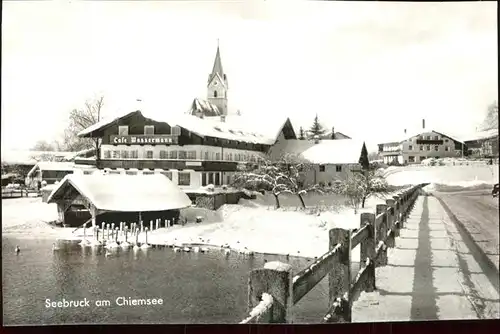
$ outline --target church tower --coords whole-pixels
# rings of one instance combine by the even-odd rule
[[[215,105],[218,109],[221,115],[227,115],[228,111],[227,102],[227,98],[228,84],[227,77],[223,70],[221,58],[220,53],[219,45],[217,45],[217,49],[213,67],[211,74],[209,74],[207,86],[207,101]]]

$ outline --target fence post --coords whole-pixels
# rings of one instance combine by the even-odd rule
[[[376,246],[375,239],[376,241],[375,228],[375,214],[371,213],[361,213],[361,227],[366,226],[369,230],[369,235],[366,239],[362,241],[360,246],[361,250],[360,252],[361,254],[360,265],[365,267],[367,257],[370,261],[369,265],[366,269],[368,272],[369,277],[365,285],[364,290],[367,292],[372,292],[376,289],[375,280],[375,262],[374,264]]]
[[[402,228],[401,215],[401,208],[400,195],[395,195],[397,196],[393,196],[394,202],[394,223],[396,228],[394,232],[394,237],[399,237],[400,233],[400,229]]]
[[[248,286],[248,306],[250,311],[260,303],[262,294],[267,293],[273,297],[273,303],[268,319],[261,319],[262,322],[277,323],[287,323],[287,311],[290,307],[291,301],[290,293],[292,284],[291,280],[292,276],[291,271],[291,265],[284,263],[275,261],[266,263],[264,268],[256,269],[252,270],[250,274]]]
[[[387,234],[388,229],[387,206],[386,204],[380,204],[376,206],[376,215],[384,214],[380,226],[374,226],[376,231],[375,233],[377,248],[380,241],[385,241],[385,237]],[[387,248],[382,253],[377,259],[376,263],[376,267],[387,265],[388,261],[387,256]]]
[[[387,243],[387,247],[393,248],[395,245],[394,232],[389,233],[389,229],[391,232],[393,228],[395,223],[395,203],[394,199],[387,199],[386,202],[388,208],[387,212],[388,232]]]
[[[334,228],[329,231],[329,249],[331,250],[335,248],[337,244],[341,243],[340,262],[335,263],[329,275],[329,307],[331,307],[338,298],[342,298],[346,292],[349,293],[351,284],[351,232],[352,231],[338,228]],[[345,307],[342,311],[342,320],[346,322],[351,322],[351,303],[348,298],[347,303],[344,303]]]

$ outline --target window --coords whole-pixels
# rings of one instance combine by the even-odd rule
[[[129,131],[129,127],[127,126],[119,126],[118,129],[118,135],[123,136],[127,136]]]
[[[413,150],[413,146],[411,145],[409,145],[409,149],[410,151]]]
[[[207,151],[205,152],[204,153],[204,160],[209,160],[209,152]]]
[[[427,140],[431,140],[431,136],[427,136]]]
[[[214,185],[221,185],[220,180],[220,173],[215,173],[215,176]]]
[[[426,157],[424,156],[420,156],[420,161],[422,161],[426,159]]]
[[[189,186],[190,184],[190,173],[188,172],[179,172],[178,177],[178,185],[185,186]]]
[[[428,145],[426,149],[428,151],[432,150],[430,149],[432,148]]]
[[[436,152],[437,151],[439,150],[439,146],[436,145],[434,148]]]
[[[137,175],[138,174],[137,171],[133,171],[129,170],[127,172],[126,170],[126,175]]]
[[[443,141],[447,143],[448,141],[448,139],[446,139]]]
[[[409,156],[408,159],[409,162],[415,162],[415,157],[413,156]]]
[[[168,157],[168,152],[165,150],[160,150],[159,155],[160,159],[167,159]]]
[[[172,172],[167,171],[163,171],[159,173],[166,176],[171,180],[172,180]]]
[[[119,159],[120,157],[120,151],[116,150],[114,151],[112,151],[112,158],[115,159]]]
[[[341,172],[342,170],[342,166],[340,165],[336,165],[336,172]]]
[[[128,151],[124,150],[122,150],[121,153],[121,158],[124,159],[128,159],[129,155],[128,153],[129,153]]]
[[[138,152],[137,150],[134,150],[130,151],[130,157],[133,159],[137,159],[138,157]]]
[[[421,152],[422,151],[424,150],[424,147],[422,146],[419,147]]]
[[[201,173],[202,175],[202,186],[206,186],[207,184],[207,177],[206,173]]]
[[[216,98],[217,98],[217,92],[215,89],[214,92],[213,97]]]
[[[152,125],[148,125],[144,126],[144,135],[154,135],[154,126]]]
[[[325,172],[325,165],[319,165],[319,171],[321,172]]]
[[[154,175],[154,171],[152,171],[148,169],[144,170],[143,169],[142,175]]]
[[[179,152],[175,151],[169,151],[169,158],[172,159],[177,159],[178,155],[177,153]]]
[[[146,152],[146,158],[149,159],[153,159],[153,151],[149,150],[147,151]]]
[[[181,128],[177,126],[175,126],[171,128],[171,134],[176,136],[180,136],[181,134]]]
[[[448,152],[450,151],[450,149],[447,145],[447,147],[445,147],[445,151]]]
[[[208,173],[208,184],[213,184],[214,182],[213,173]]]
[[[106,159],[110,159],[111,157],[111,151],[109,150],[105,150],[104,153],[104,158]]]
[[[439,140],[439,136],[435,136],[434,138],[435,140]]]
[[[178,159],[186,159],[187,156],[186,151],[179,151],[178,154]]]
[[[216,161],[220,160],[220,154],[218,151],[215,155],[215,160],[218,160]]]
[[[187,154],[187,159],[195,160],[196,158],[196,151],[188,151]]]

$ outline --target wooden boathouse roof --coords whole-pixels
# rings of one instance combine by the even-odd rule
[[[48,203],[56,203],[61,201],[70,200],[79,194],[91,204],[98,212],[113,211],[126,212],[137,212],[160,211],[179,209],[191,206],[191,201],[185,193],[166,176],[161,174],[147,175],[106,175],[99,173],[95,173],[90,175],[78,174],[70,174],[64,177],[48,197]]]

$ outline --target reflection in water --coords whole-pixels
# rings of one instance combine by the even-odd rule
[[[310,263],[307,259],[257,255],[250,257],[234,253],[227,257],[219,249],[205,253],[177,253],[170,249],[149,249],[145,250],[119,249],[111,251],[111,256],[105,257],[103,247],[83,247],[75,243],[60,243],[60,250],[52,251],[52,240],[17,240],[10,237],[3,239],[2,249],[3,261],[3,304],[5,325],[24,324],[107,323],[237,323],[247,315],[247,283],[250,269],[263,267],[265,258],[269,261],[277,260],[290,263],[296,273]],[[326,278],[294,307],[294,322],[319,322],[327,309],[328,297]],[[163,305],[137,306],[116,306],[115,301],[117,297],[134,298],[163,298]],[[91,301],[89,307],[69,308],[46,308],[45,300],[58,301],[63,300],[78,300],[86,298]],[[109,300],[110,305],[98,307],[94,304],[99,300]],[[16,244],[21,245],[22,251],[17,257],[13,251]]]

